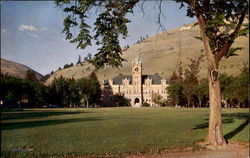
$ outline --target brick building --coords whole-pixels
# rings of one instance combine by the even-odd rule
[[[150,75],[142,75],[142,61],[141,59],[138,55],[133,58],[132,63],[132,75],[119,75],[113,78],[114,79],[104,80],[102,87],[102,96],[103,104],[107,106],[112,105],[114,104],[113,99],[114,94],[120,94],[122,95],[129,100],[132,107],[141,107],[143,102],[147,102],[151,106],[157,106],[152,101],[152,94],[155,93],[160,95],[165,99],[167,99],[167,92],[166,87],[168,86],[168,82],[160,76],[158,74]]]

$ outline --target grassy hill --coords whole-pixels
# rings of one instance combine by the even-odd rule
[[[97,76],[101,82],[105,79],[112,78],[119,74],[131,74],[131,62],[133,57],[137,54],[141,54],[143,63],[143,74],[153,74],[157,73],[165,78],[169,78],[176,69],[179,62],[182,62],[184,68],[189,62],[188,58],[196,58],[200,56],[203,45],[202,41],[195,39],[194,36],[199,36],[199,30],[198,26],[193,26],[193,24],[189,24],[172,30],[155,35],[146,39],[140,43],[130,46],[127,50],[123,52],[123,57],[128,61],[123,63],[123,67],[116,69],[111,67],[107,67],[97,72]],[[235,56],[227,59],[223,57],[220,67],[220,72],[232,75],[236,75],[240,73],[239,68],[242,67],[243,63],[248,63],[249,51],[248,41],[248,37],[239,37],[233,46],[240,46],[246,48],[242,50],[237,52],[240,56]],[[47,84],[51,82],[54,77],[65,76],[63,77],[69,78],[73,77],[77,79],[89,75],[94,68],[89,63],[84,63],[82,67],[79,63],[73,67],[62,70],[55,73],[47,80]],[[207,65],[205,61],[201,66],[199,77],[206,77],[207,72],[206,65]]]
[[[28,70],[29,70],[33,71],[36,75],[36,78],[39,80],[41,80],[43,77],[44,76],[39,73],[24,65],[11,61],[6,60],[1,58],[1,73],[5,74],[8,73],[10,75],[15,77],[24,79]]]

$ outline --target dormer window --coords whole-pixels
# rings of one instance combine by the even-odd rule
[[[145,85],[148,86],[150,86],[152,83],[152,79],[148,78],[145,80]]]

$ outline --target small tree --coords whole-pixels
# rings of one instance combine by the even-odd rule
[[[203,60],[204,55],[202,55],[196,59],[189,59],[190,61],[190,63],[187,68],[184,72],[183,87],[183,93],[186,98],[188,102],[188,108],[190,105],[190,103],[192,99],[195,94],[195,88],[198,84],[198,75],[200,67],[200,64]]]
[[[76,64],[80,64],[81,62],[81,56],[79,54],[78,60]]]
[[[208,96],[208,91],[209,93],[208,86],[208,81],[207,79],[203,79],[201,80],[200,80],[198,84],[194,87],[194,92],[195,96],[197,96],[199,104],[199,107],[202,107],[202,102],[203,100],[207,100]]]
[[[117,93],[119,94],[114,94],[113,96],[113,100],[115,103],[117,107],[124,106],[130,106],[130,101],[126,98],[125,98],[123,94]]]
[[[175,104],[175,106],[181,105],[180,104],[183,97],[183,92],[182,94],[183,87],[183,83],[179,81],[172,81],[170,85],[166,88],[168,92],[169,98],[171,101],[171,102]]]
[[[25,79],[29,81],[34,81],[34,82],[38,81],[38,80],[34,71],[30,70],[27,70],[27,72],[25,76]]]
[[[152,103],[153,101],[156,105],[161,106],[162,106],[163,102],[163,100],[161,99],[163,99],[161,95],[158,94],[153,92],[151,96],[152,100]]]

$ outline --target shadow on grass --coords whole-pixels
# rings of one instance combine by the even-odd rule
[[[247,113],[233,113],[231,114],[222,114],[222,123],[225,124],[233,123],[235,119],[244,120],[248,120],[249,118],[249,114]],[[210,120],[206,119],[205,118],[205,122],[200,124],[198,124],[193,128],[194,130],[199,129],[203,129],[208,128],[209,123],[208,121]]]
[[[245,120],[244,122],[235,129],[232,131],[228,133],[224,136],[226,140],[230,139],[236,135],[244,129],[249,123],[249,114],[247,113],[234,113],[230,114],[222,114],[222,123],[225,124],[229,124],[234,122],[236,120],[234,119]],[[210,120],[206,119],[205,118],[205,122],[200,124],[197,124],[193,130],[199,129],[203,129],[208,128],[209,123],[208,121]]]
[[[87,118],[81,118],[67,119],[49,120],[34,121],[20,122],[19,122],[1,123],[1,130],[13,130],[27,128],[31,128],[45,126],[55,125],[69,123],[82,122],[95,121],[99,121],[103,120],[112,119],[112,118],[93,117],[89,117]]]
[[[228,140],[235,136],[236,135],[241,131],[249,124],[249,120],[247,120],[235,129],[224,136],[226,140]]]
[[[61,115],[71,115],[85,113],[87,112],[77,111],[45,111],[47,110],[42,111],[28,110],[29,111],[25,111],[17,112],[19,111],[11,112],[2,112],[1,115],[1,120],[5,120],[22,119],[27,119],[32,118],[45,117]]]

